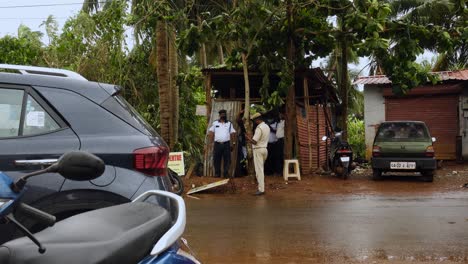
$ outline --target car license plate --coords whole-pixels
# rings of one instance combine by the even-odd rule
[[[340,158],[342,162],[349,162],[350,161],[350,157],[342,157]]]
[[[416,169],[416,162],[390,162],[390,169]]]

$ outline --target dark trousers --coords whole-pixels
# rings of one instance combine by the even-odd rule
[[[275,142],[271,143],[268,143],[267,147],[268,153],[268,155],[264,165],[264,171],[265,175],[271,175],[276,172],[275,171],[274,169],[275,167],[275,163],[274,165],[275,159],[275,155],[277,155],[276,146],[277,143]]]
[[[284,138],[279,138],[277,142],[276,143],[276,154],[274,158],[274,170],[276,174],[282,175],[284,163]]]
[[[230,160],[230,141],[222,143],[215,142],[214,147],[213,159],[214,163],[215,171],[215,177],[220,177],[221,173],[221,162],[223,159],[224,163],[224,174],[223,174],[225,178],[228,178],[229,174]]]

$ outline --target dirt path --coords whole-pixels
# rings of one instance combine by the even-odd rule
[[[378,195],[431,195],[462,190],[462,185],[468,182],[468,164],[445,163],[442,169],[437,170],[433,183],[424,182],[412,173],[392,173],[382,181],[375,181],[371,180],[371,170],[359,168],[354,171],[348,180],[344,180],[328,175],[302,175],[302,181],[292,180],[285,182],[282,177],[265,176],[266,191],[268,196],[292,199],[300,199],[318,197],[325,195],[367,195],[371,194]],[[256,181],[251,177],[240,177],[232,179],[230,184],[199,193],[204,194],[236,196],[240,195],[242,196],[251,194],[256,191]],[[188,179],[184,179],[186,192],[194,187],[197,187],[220,180],[218,178],[204,177],[195,177]]]
[[[232,179],[231,184],[190,196],[185,196],[188,213],[186,237],[202,263],[301,263],[335,263],[339,264],[358,263],[397,264],[468,263],[468,189],[460,187],[468,181],[468,165],[446,164],[437,172],[433,183],[429,183],[408,174],[390,176],[379,182],[372,181],[370,169],[355,170],[347,181],[325,175],[307,175],[302,177],[302,181],[293,180],[286,183],[281,177],[266,177],[266,195],[258,197],[250,196],[257,189],[253,178],[245,177]],[[187,191],[193,186],[199,186],[220,180],[206,177],[195,177],[185,181]]]

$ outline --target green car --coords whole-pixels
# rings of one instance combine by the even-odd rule
[[[434,172],[437,166],[433,145],[435,138],[431,138],[429,131],[424,122],[416,121],[394,121],[390,122],[384,122],[380,125],[373,144],[372,158],[373,180],[381,180],[383,172],[393,171],[402,172],[420,172],[424,180],[429,182],[433,181]]]

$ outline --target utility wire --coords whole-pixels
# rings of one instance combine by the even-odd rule
[[[29,5],[25,5],[7,6],[0,6],[0,9],[4,9],[21,8],[26,8],[39,7],[43,7],[60,6],[79,5],[83,5],[83,2],[79,2],[74,3],[67,3],[49,4],[43,4]],[[88,2],[90,3],[94,3],[103,4],[107,2],[105,1],[97,1],[95,2]]]
[[[47,17],[41,18],[37,17],[39,18],[26,17],[22,18],[23,17],[10,17],[8,18],[0,17],[0,20],[47,20]],[[58,20],[67,19],[70,17],[54,17],[54,19]]]

